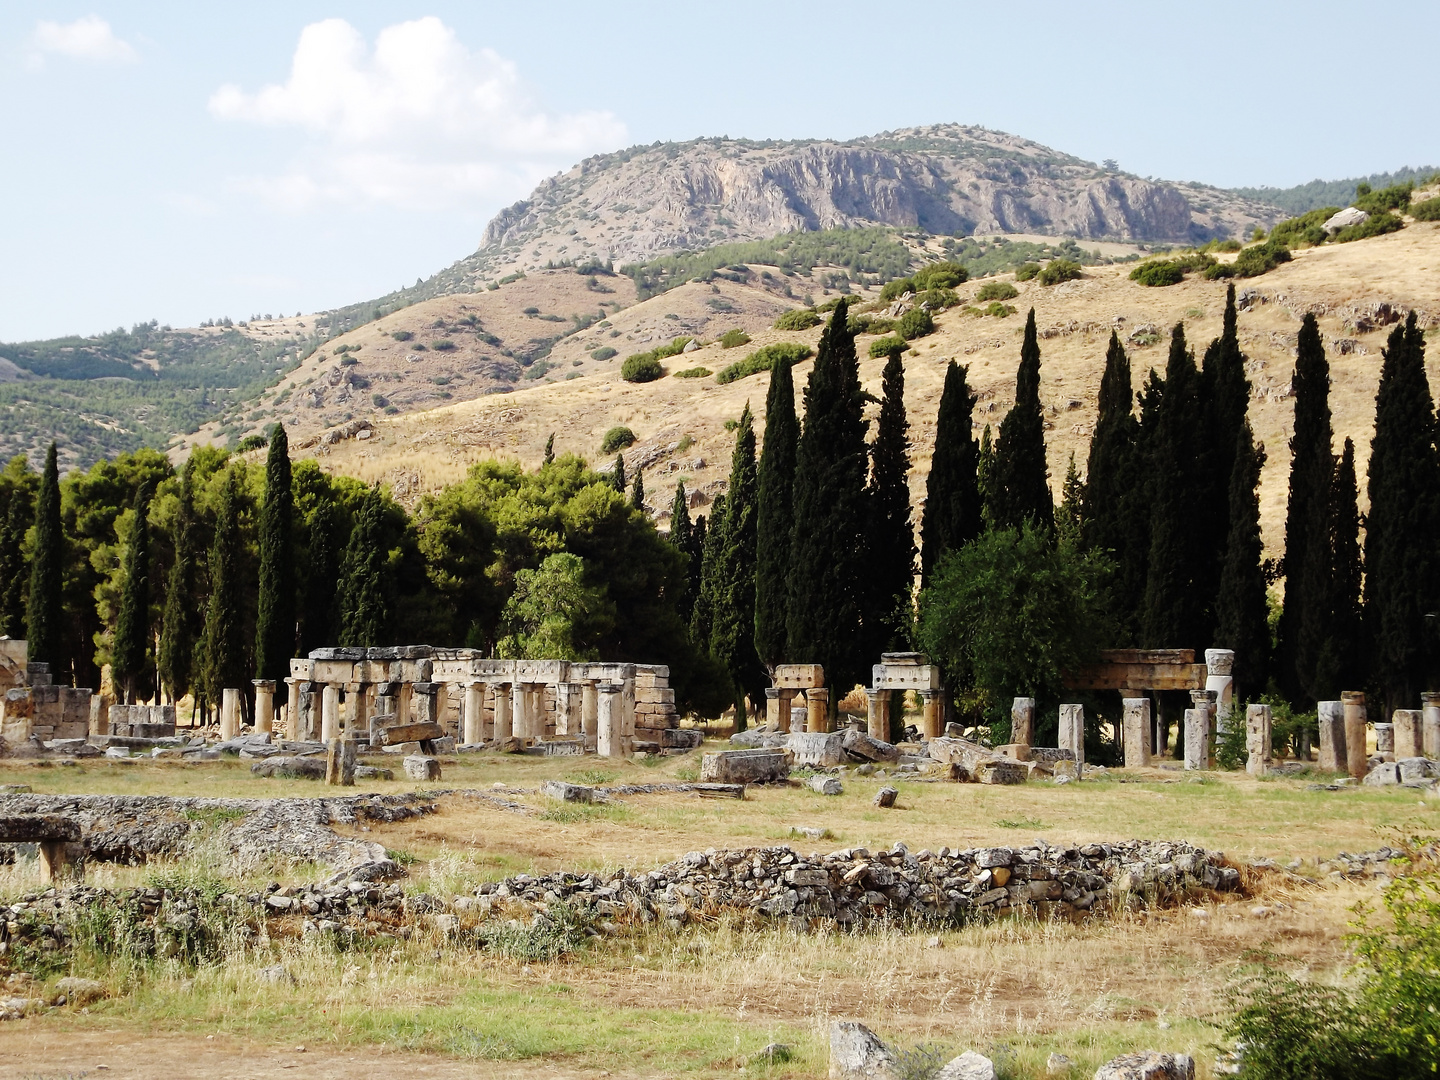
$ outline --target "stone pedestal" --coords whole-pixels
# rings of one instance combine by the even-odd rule
[[[823,733],[829,731],[830,726],[828,710],[829,696],[829,688],[815,687],[806,690],[807,712],[807,731]]]
[[[1393,757],[1395,745],[1394,727],[1392,723],[1377,722],[1374,726],[1376,734],[1376,753]]]
[[[1233,677],[1234,651],[1225,649],[1209,649],[1205,651],[1206,677],[1206,690],[1215,694],[1216,721],[1217,731],[1229,731],[1233,700]]]
[[[788,733],[800,733],[805,731],[809,709],[804,705],[792,705],[789,711],[790,719]]]
[[[1190,695],[1196,709],[1204,709],[1206,716],[1208,754],[1206,768],[1212,770],[1216,768],[1216,761],[1215,757],[1217,724],[1216,725],[1217,692],[1207,689],[1190,691]]]
[[[484,719],[483,714],[485,685],[481,682],[473,681],[466,684],[463,710],[462,743],[466,745],[476,745],[482,742],[484,737]]]
[[[321,698],[320,741],[327,744],[340,737],[340,703],[339,699],[340,687],[332,683],[325,683],[323,687]]]
[[[556,737],[568,737],[579,734],[579,688],[574,684],[564,681],[556,683]],[[572,711],[574,715],[572,728]]]
[[[772,687],[765,690],[766,704],[766,728],[777,731],[782,730],[781,724],[779,692],[777,688]]]
[[[1082,704],[1060,704],[1059,709],[1059,749],[1071,751],[1077,766],[1077,779],[1083,771],[1082,767],[1085,761],[1084,742],[1084,710]]]
[[[942,737],[943,733],[943,700],[940,691],[931,689],[923,689],[919,691],[922,701],[922,710],[923,724],[922,737],[926,740]]]
[[[597,684],[597,753],[603,757],[623,757],[623,719],[620,708],[620,684],[608,683]]]
[[[1317,767],[1322,771],[1337,772],[1348,771],[1343,704],[1339,701],[1321,701],[1317,703],[1319,738]]]
[[[220,728],[221,741],[228,741],[237,737],[239,733],[240,714],[238,689],[226,688],[222,690],[222,698]]]
[[[302,730],[301,687],[302,680],[294,677],[290,677],[285,680],[288,691],[287,722],[287,733],[292,740],[302,740],[306,738],[306,733]]]
[[[1421,694],[1422,702],[1422,742],[1423,756],[1435,760],[1440,760],[1440,692],[1425,692]]]
[[[274,696],[277,684],[275,680],[257,679],[251,681],[255,689],[255,728],[257,732],[269,732],[273,731],[274,711]]]
[[[866,693],[867,697],[867,734],[873,739],[889,742],[891,691],[868,689]]]
[[[330,741],[327,748],[327,759],[326,782],[330,785],[353,786],[355,781],[356,753],[357,748],[355,739],[345,738],[338,738]]]
[[[1248,705],[1246,712],[1247,773],[1257,777],[1266,775],[1272,754],[1272,715],[1270,706],[1260,704]]]
[[[1344,718],[1347,771],[1352,778],[1360,780],[1368,773],[1368,756],[1366,736],[1367,716],[1365,696],[1363,692],[1342,692],[1341,700]]]
[[[1149,697],[1127,697],[1122,700],[1123,713],[1124,765],[1131,768],[1148,766],[1151,762],[1151,703]]]
[[[1208,768],[1210,751],[1209,720],[1208,710],[1204,708],[1192,708],[1184,711],[1184,768],[1188,770],[1203,770]]]
[[[1397,761],[1405,759],[1425,756],[1423,746],[1423,710],[1395,710],[1392,716],[1393,735],[1392,740],[1393,753]]]
[[[1015,697],[1012,704],[1012,729],[1009,743],[1029,746],[1034,745],[1035,698],[1027,697]]]

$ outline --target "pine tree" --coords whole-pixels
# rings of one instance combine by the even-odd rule
[[[1258,487],[1265,460],[1264,448],[1255,444],[1248,422],[1242,425],[1233,459],[1228,511],[1230,524],[1216,604],[1218,639],[1235,652],[1234,675],[1237,701],[1256,696],[1266,687],[1270,646],[1267,588],[1263,564],[1263,544],[1260,531]]]
[[[247,669],[242,628],[243,580],[243,542],[241,529],[243,466],[233,465],[228,470],[222,493],[209,560],[210,594],[207,606],[203,642],[203,686],[205,699],[212,704],[221,703],[223,689],[241,689],[245,687]]]
[[[823,333],[805,392],[805,420],[798,444],[794,492],[795,522],[789,578],[788,655],[793,662],[822,664],[829,686],[850,688],[863,678],[861,646],[863,585],[868,569],[864,532],[865,483],[868,463],[862,393],[853,332],[848,327],[848,306],[842,297]],[[838,702],[838,693],[832,699],[832,710]]]
[[[908,425],[904,401],[904,370],[899,351],[890,353],[882,373],[882,400],[876,436],[870,450],[871,476],[867,494],[869,525],[867,541],[869,556],[868,594],[864,616],[868,656],[877,661],[881,652],[902,650],[909,645],[916,548],[911,512],[908,476],[910,469]]]
[[[1299,332],[1296,365],[1291,384],[1295,402],[1284,550],[1286,577],[1277,656],[1277,682],[1291,701],[1304,705],[1319,699],[1319,683],[1330,679],[1320,677],[1321,652],[1331,631],[1333,588],[1331,580],[1332,559],[1328,524],[1335,467],[1332,451],[1332,429],[1329,402],[1329,370],[1315,314],[1306,313]]]
[[[617,492],[623,496],[626,494],[627,480],[623,453],[618,453],[611,476],[611,482]]]
[[[53,441],[49,448],[36,502],[35,535],[26,623],[28,661],[49,663],[52,674],[59,674],[68,661],[62,649],[63,619],[62,595],[65,546],[61,523],[57,447]]]
[[[645,490],[642,470],[637,469],[631,486],[630,499],[630,505],[641,513],[645,513]]]
[[[30,569],[24,550],[25,533],[34,517],[34,504],[29,492],[16,489],[11,495],[6,508],[3,525],[0,529],[0,632],[13,638],[25,637],[26,612],[25,601]]]
[[[701,557],[698,562],[699,574],[690,626],[692,640],[698,649],[708,653],[712,651],[711,646],[714,615],[717,603],[722,602],[723,583],[720,577],[723,565],[723,552],[727,542],[725,531],[726,515],[726,495],[718,495],[712,504],[708,527],[697,529],[701,547]],[[697,525],[707,520],[702,517]]]
[[[549,465],[554,463],[554,447],[555,435],[552,431],[548,438],[545,447],[543,465]]]
[[[1329,499],[1328,531],[1330,563],[1329,574],[1330,594],[1324,608],[1331,614],[1328,630],[1319,649],[1314,678],[1314,692],[1317,700],[1335,700],[1344,689],[1363,685],[1364,619],[1362,600],[1363,565],[1360,538],[1361,518],[1358,507],[1358,487],[1353,440],[1347,438],[1333,476]]]
[[[1039,397],[1040,353],[1033,307],[1027,318],[1017,375],[1015,403],[1001,424],[995,447],[995,519],[998,526],[1018,529],[1024,521],[1031,520],[1047,531],[1053,529],[1053,499],[1048,485],[1043,412]]]
[[[389,622],[384,573],[383,502],[378,486],[373,486],[364,496],[343,558],[340,637],[342,646],[377,647],[384,644]]]
[[[281,681],[289,674],[289,661],[294,654],[296,642],[296,618],[293,529],[293,491],[287,436],[283,425],[277,424],[270,442],[266,467],[266,484],[259,525],[259,582],[255,652],[256,678]]]
[[[977,398],[967,384],[968,369],[952,361],[948,364],[937,415],[935,442],[927,484],[921,531],[921,566],[923,587],[941,557],[950,550],[957,550],[980,535],[984,528],[979,477],[982,449],[973,436],[973,411]],[[985,446],[989,446],[989,427],[985,431]]]
[[[724,666],[743,697],[747,695],[753,700],[762,696],[766,681],[754,646],[758,483],[753,418],[747,403],[738,425],[726,498],[723,544],[717,548],[719,559],[714,578],[709,645],[711,653]],[[743,726],[744,711],[737,697],[737,722]]]
[[[339,510],[328,494],[322,493],[312,511],[308,528],[309,567],[305,585],[305,600],[301,629],[301,655],[317,648],[333,646],[339,641],[340,626],[337,601],[342,558],[345,539]]]
[[[1078,551],[1084,546],[1084,506],[1086,483],[1080,478],[1073,450],[1069,459],[1062,491],[1062,501],[1056,512],[1056,539]]]
[[[671,521],[668,539],[671,545],[689,560],[692,542],[693,528],[689,511],[688,499],[683,479],[677,485],[671,511]],[[687,573],[681,585],[681,590],[675,599],[675,605],[682,621],[688,625],[693,609],[694,597],[687,568]]]
[[[1434,605],[1436,565],[1433,550],[1437,495],[1440,483],[1434,449],[1435,427],[1432,399],[1425,372],[1423,335],[1413,313],[1391,333],[1384,355],[1376,405],[1376,425],[1369,466],[1369,507],[1365,553],[1365,607],[1371,661],[1370,676],[1381,688],[1385,699],[1382,715],[1411,704],[1425,684],[1434,634],[1423,616]]]
[[[787,580],[794,522],[792,502],[799,428],[794,402],[793,374],[789,360],[781,360],[772,369],[767,397],[764,441],[758,468],[755,646],[758,655],[768,671],[786,660],[789,597]]]
[[[145,669],[150,643],[150,563],[148,518],[150,493],[147,485],[142,484],[136,493],[133,506],[134,519],[122,564],[124,579],[121,602],[112,650],[112,677],[116,685],[123,688],[123,699],[126,704],[135,703],[135,678]]]
[[[194,503],[194,458],[192,454],[182,474],[179,506],[174,532],[175,556],[168,575],[158,665],[161,682],[169,691],[172,703],[187,695],[192,687],[196,639],[197,581],[199,556]]]

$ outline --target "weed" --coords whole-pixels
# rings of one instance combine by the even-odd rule
[[[508,959],[528,962],[551,961],[578,951],[587,944],[590,918],[589,912],[581,913],[568,904],[553,904],[545,914],[537,915],[528,926],[516,920],[482,925],[477,932],[477,943],[486,950]]]
[[[1033,818],[1018,818],[1010,819],[999,819],[993,822],[994,827],[1009,829],[1047,829],[1052,827],[1041,820]]]

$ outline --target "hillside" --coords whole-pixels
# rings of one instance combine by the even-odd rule
[[[643,467],[649,506],[663,524],[677,480],[684,479],[699,508],[725,487],[732,440],[724,425],[748,403],[762,418],[768,377],[762,374],[732,383],[669,377],[641,386],[622,382],[615,362],[601,366],[582,360],[578,378],[382,420],[368,437],[312,446],[326,469],[390,483],[398,497],[413,503],[425,492],[462,477],[470,463],[496,454],[536,466],[551,432],[558,450],[597,459],[601,436],[614,423],[633,427],[640,441],[625,454],[628,468]],[[912,491],[917,507],[922,500],[944,367],[951,357],[967,364],[980,398],[976,423],[997,425],[1012,401],[1023,313],[1033,303],[1042,335],[1042,399],[1047,406],[1052,483],[1057,489],[1072,451],[1084,468],[1106,343],[1113,326],[1129,344],[1138,385],[1148,368],[1163,366],[1169,328],[1181,319],[1197,352],[1219,332],[1225,285],[1192,278],[1170,288],[1146,288],[1127,280],[1127,266],[1088,267],[1084,279],[1048,288],[1032,282],[1018,283],[1017,314],[1003,319],[967,316],[955,308],[937,318],[938,330],[907,354],[907,399],[914,441]],[[1298,322],[1306,309],[1318,311],[1332,367],[1336,437],[1354,437],[1361,464],[1368,454],[1386,311],[1418,308],[1432,333],[1440,321],[1440,224],[1415,223],[1401,232],[1355,243],[1297,251],[1294,261],[1239,287],[1250,292],[1239,319],[1252,384],[1251,421],[1270,454],[1262,483],[1262,516],[1268,544],[1280,541],[1292,408],[1289,389]],[[627,336],[638,345],[678,321],[664,318],[683,300],[694,313],[700,301],[719,296],[744,312],[728,320],[751,327],[753,345],[725,351],[715,343],[666,363],[669,370],[702,365],[715,372],[759,345],[778,340],[817,341],[819,330],[785,334],[760,326],[761,316],[777,299],[764,289],[728,283],[687,285],[622,312]],[[881,361],[863,359],[861,374],[867,390],[878,394]],[[1440,386],[1440,349],[1432,348],[1428,359],[1434,385]],[[810,368],[808,361],[797,368],[797,396]],[[959,290],[973,298],[975,283]],[[871,338],[860,337],[862,357]]]

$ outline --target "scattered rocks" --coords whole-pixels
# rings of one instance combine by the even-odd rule
[[[1195,1072],[1193,1059],[1187,1055],[1146,1051],[1115,1058],[1098,1069],[1094,1075],[1094,1080],[1194,1080]]]
[[[883,808],[892,808],[895,804],[898,794],[898,790],[893,787],[887,786],[881,788],[874,797],[873,803],[876,807]]]

